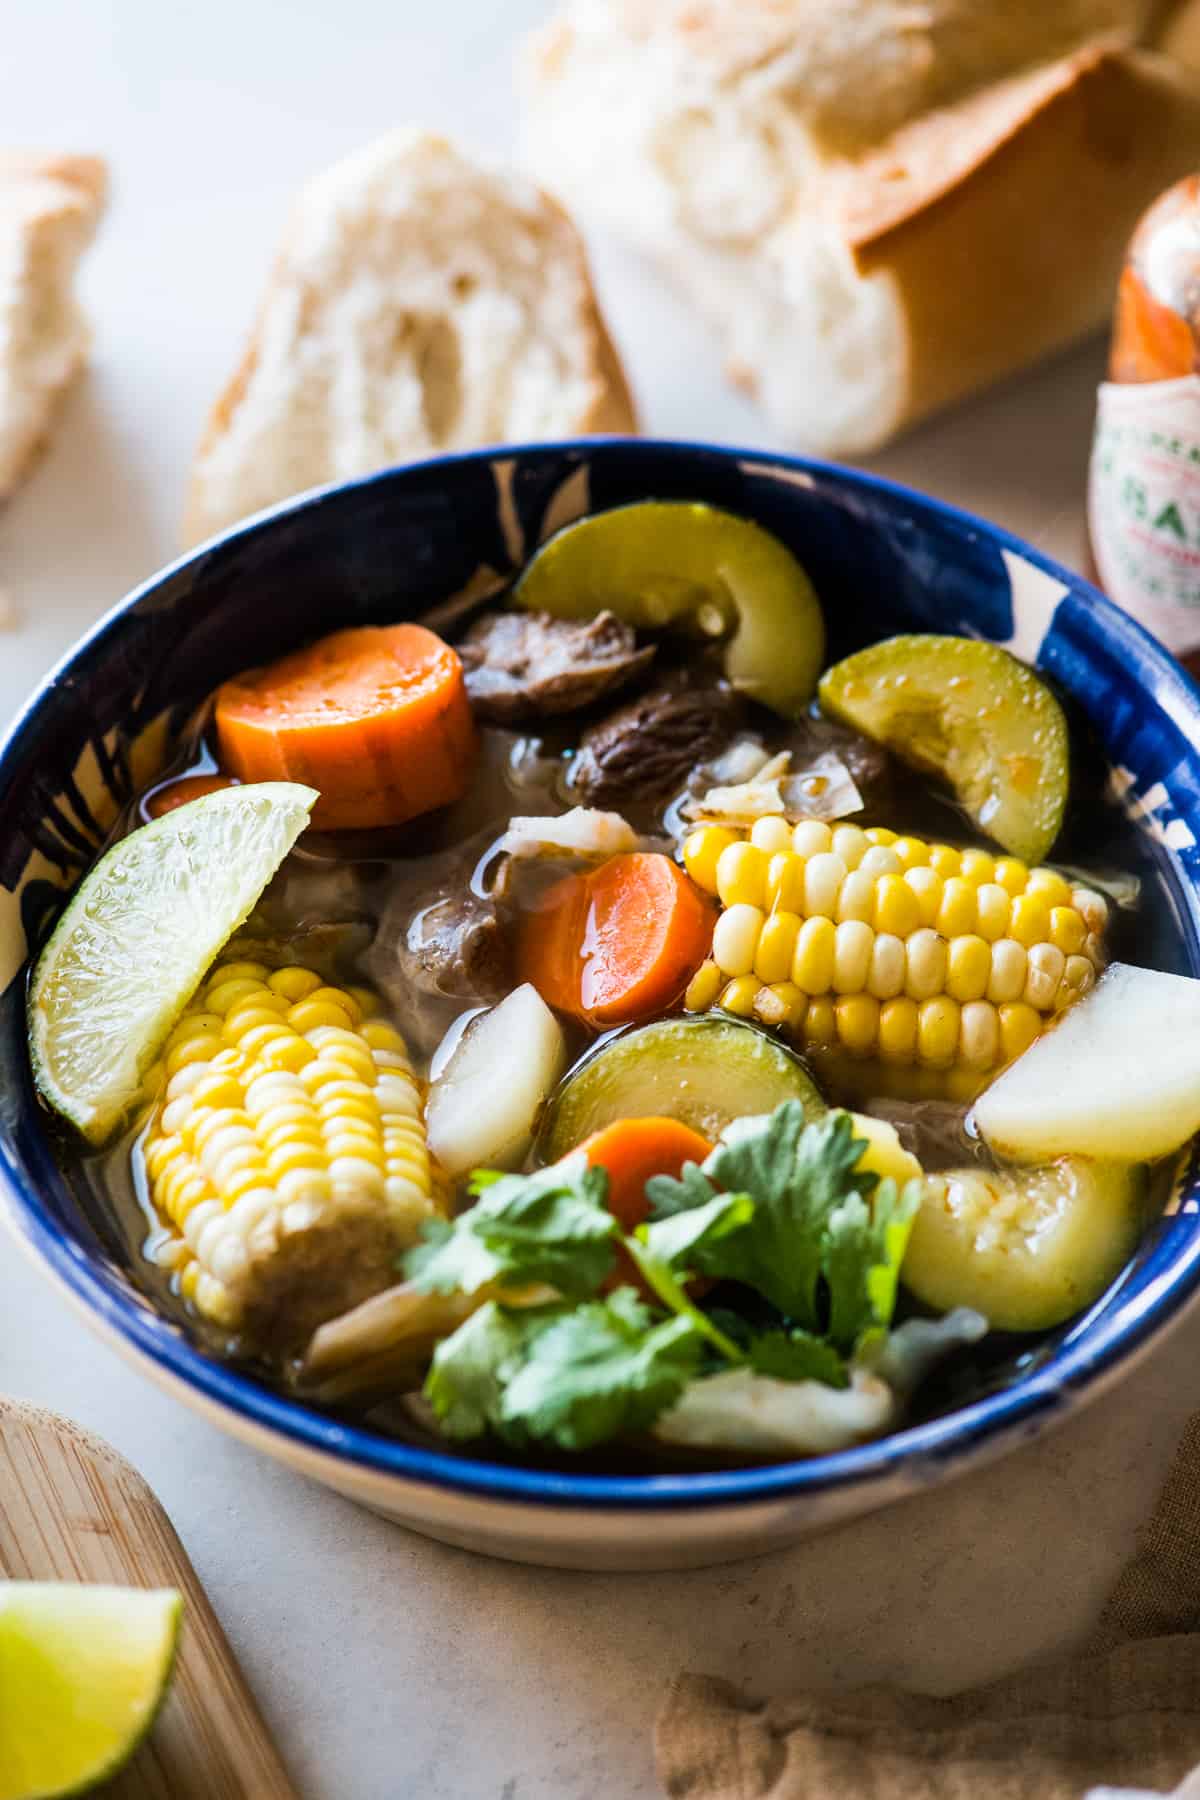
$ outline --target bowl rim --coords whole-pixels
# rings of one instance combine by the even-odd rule
[[[1052,1366],[936,1418],[843,1451],[810,1458],[733,1469],[665,1474],[604,1475],[520,1466],[434,1450],[345,1422],[272,1389],[203,1352],[149,1302],[140,1302],[81,1244],[59,1234],[6,1137],[0,1132],[0,1164],[10,1225],[89,1316],[95,1314],[158,1373],[271,1436],[371,1474],[458,1493],[557,1508],[669,1511],[788,1500],[881,1482],[904,1463],[929,1471],[1013,1435],[1028,1435],[1096,1393],[1174,1320],[1200,1288],[1200,1229],[1191,1234],[1131,1307],[1119,1308],[1092,1328],[1078,1321]],[[788,453],[696,440],[613,435],[493,446],[421,460],[308,490],[248,518],[192,548],[131,590],[70,647],[35,689],[0,740],[0,773],[19,750],[23,736],[64,673],[85,659],[131,609],[181,571],[233,540],[254,536],[343,492],[363,490],[415,473],[531,456],[663,452],[672,460],[701,455],[723,462],[786,470],[790,476],[880,495],[894,506],[932,513],[1017,554],[1090,603],[1107,637],[1139,674],[1154,671],[1154,709],[1191,722],[1200,738],[1200,689],[1150,634],[1081,576],[1003,528],[967,510],[874,473]],[[42,1145],[48,1170],[54,1166],[48,1146]]]

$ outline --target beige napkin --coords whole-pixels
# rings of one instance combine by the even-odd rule
[[[1200,1661],[1200,1418],[1198,1414],[1188,1426],[1157,1508],[1105,1607],[1097,1631],[1084,1653],[952,1698],[929,1698],[873,1686],[838,1695],[803,1694],[761,1705],[746,1699],[726,1681],[684,1674],[671,1685],[656,1726],[658,1776],[670,1800],[1083,1800],[1136,1800],[1173,1790],[1176,1800],[1200,1800]]]

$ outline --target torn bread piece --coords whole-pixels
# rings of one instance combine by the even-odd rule
[[[754,393],[783,437],[821,453],[863,453],[927,414],[1073,341],[1107,319],[1127,237],[1142,209],[1161,189],[1200,163],[1200,84],[1175,64],[1135,47],[1154,10],[1131,0],[1011,0],[925,0],[918,8],[898,0],[748,0],[737,8],[711,0],[566,0],[555,22],[533,40],[524,65],[526,161],[587,222],[601,222],[660,261],[724,341],[730,377]]]
[[[431,133],[413,128],[393,132],[320,175],[299,196],[242,362],[215,405],[194,463],[184,535],[192,543],[299,491],[432,454],[507,441],[637,429],[630,393],[596,303],[582,242],[567,215],[530,182]]]
[[[94,157],[0,151],[0,499],[11,494],[48,438],[58,401],[85,364],[90,333],[73,291],[76,267],[95,230],[103,205],[107,182],[105,163]]]

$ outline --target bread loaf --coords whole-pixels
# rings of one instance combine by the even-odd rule
[[[76,266],[95,229],[102,208],[106,184],[105,164],[93,157],[0,153],[0,499],[12,492],[47,439],[58,402],[85,363],[90,333],[72,292]]]
[[[583,218],[597,219],[660,259],[722,335],[731,377],[754,391],[780,434],[819,453],[867,452],[925,414],[1074,340],[1107,318],[1126,237],[1145,203],[1200,160],[1200,80],[1135,45],[1161,9],[1120,0],[923,0],[639,0],[571,0],[524,57],[525,157]]]
[[[621,368],[597,307],[581,242],[567,215],[527,180],[464,152],[439,136],[410,128],[394,132],[323,173],[303,191],[294,209],[245,354],[215,406],[195,460],[184,530],[191,543],[300,490],[427,455],[511,440],[635,429],[633,407]]]

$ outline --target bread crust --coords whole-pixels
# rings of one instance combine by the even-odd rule
[[[107,196],[108,176],[106,163],[97,156],[4,150],[0,152],[0,236],[18,238],[18,266],[26,273],[41,259],[40,252],[58,237],[68,233],[74,240],[74,252],[61,276],[69,283],[76,259],[93,237]],[[51,386],[40,389],[32,407],[22,407],[30,416],[12,425],[13,440],[0,457],[0,498],[7,498],[25,478],[48,443],[65,396],[85,366],[88,344],[87,331],[78,325]],[[57,292],[44,298],[58,308],[69,302],[69,295]],[[21,372],[13,368],[8,375],[10,393],[21,380]],[[0,437],[8,437],[9,420],[0,417]],[[13,393],[13,406],[20,405],[21,396]]]
[[[587,349],[586,397],[574,417],[564,424],[562,436],[637,432],[638,426],[634,402],[617,352],[599,308],[583,243],[571,218],[560,203],[538,189],[534,191],[547,236],[548,251],[570,270],[574,285],[575,321]],[[229,521],[214,522],[206,479],[206,460],[233,428],[258,374],[263,337],[278,293],[296,286],[301,261],[296,248],[305,225],[310,188],[299,196],[265,284],[248,341],[232,374],[218,396],[205,424],[193,462],[183,520],[183,542],[196,543]],[[308,284],[299,306],[318,308],[322,298]],[[443,139],[428,133],[424,141],[440,150],[450,148]],[[332,467],[307,485],[336,477]]]
[[[1101,43],[992,89],[896,134],[884,151],[861,166],[842,196],[841,221],[860,273],[888,270],[903,306],[908,346],[907,393],[901,421],[904,425],[1078,339],[1107,320],[1129,233],[1144,205],[1200,162],[1200,85],[1160,56]],[[1047,208],[1047,196],[1069,197],[1069,203]]]

